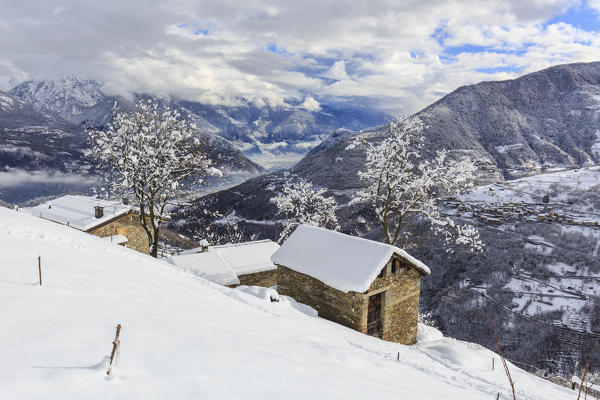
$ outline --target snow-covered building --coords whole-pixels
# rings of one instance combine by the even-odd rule
[[[407,344],[416,344],[420,283],[421,276],[431,274],[428,267],[398,247],[307,225],[300,225],[273,255],[271,259],[277,266],[277,284],[279,294],[289,296],[316,309],[320,316],[367,334],[391,341]]]
[[[145,231],[140,223],[138,212],[130,206],[114,201],[100,199],[79,195],[68,195],[40,204],[34,207],[25,209],[26,212],[38,217],[75,228],[97,236],[104,237],[112,241],[143,253],[148,253],[148,239]]]
[[[215,283],[232,287],[239,285],[271,287],[277,285],[277,278],[276,267],[271,260],[273,253],[279,248],[278,244],[270,240],[262,240],[249,242],[216,246],[210,246],[206,243],[201,243],[201,247],[185,251],[179,255],[170,257],[168,261],[172,264]]]

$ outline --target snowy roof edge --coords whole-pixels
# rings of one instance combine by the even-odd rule
[[[270,243],[268,242],[277,243],[269,239],[265,239],[246,242],[238,243],[229,243],[222,245],[210,245],[206,239],[202,239],[199,243],[201,246],[190,249],[182,251],[179,255],[184,255],[200,253],[204,250],[203,246],[207,246],[211,249],[217,249],[233,247],[241,247],[249,245],[264,243]]]
[[[63,225],[67,225],[73,228],[87,232],[112,222],[124,216],[137,212],[136,208],[120,204],[112,200],[100,199],[82,195],[65,195],[55,199],[41,203],[33,207],[23,208],[23,211],[32,215]],[[99,205],[108,211],[113,210],[112,214],[106,214],[99,218],[94,218],[92,212],[85,218],[81,218],[81,210],[70,204],[63,204],[64,201],[74,200]],[[55,206],[53,209],[49,206]]]
[[[195,269],[180,263],[178,260],[189,257],[189,255],[180,255],[172,256],[166,259],[167,262],[192,274],[217,284],[229,286],[230,285],[236,285],[240,284],[239,278],[235,272],[220,253],[212,253],[211,256],[217,257],[221,263],[220,266],[225,267],[225,271],[230,276],[218,275],[216,276],[205,271]]]

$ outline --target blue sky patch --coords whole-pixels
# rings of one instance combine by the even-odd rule
[[[520,72],[524,70],[524,66],[498,66],[496,67],[491,67],[481,68],[475,69],[475,71],[487,74],[494,74],[504,72]]]
[[[462,53],[481,53],[486,52],[502,54],[512,54],[521,56],[525,54],[527,50],[526,46],[522,48],[515,49],[499,48],[491,46],[481,46],[477,45],[465,44],[466,45],[446,47],[444,50],[444,54],[455,56]]]
[[[208,36],[210,32],[210,27],[209,29],[210,24],[206,23],[196,23],[192,24],[180,24],[176,25],[177,28],[189,31],[190,32],[194,35],[197,36]],[[214,24],[213,27],[214,29]]]
[[[435,39],[438,44],[439,45],[443,47],[446,39],[450,37],[449,33],[447,31],[447,20],[444,20],[440,25],[435,31],[433,35],[431,37]]]
[[[209,32],[209,29],[195,29],[197,30],[193,30],[192,33],[197,36],[200,35],[207,36]]]
[[[600,31],[600,14],[596,10],[591,8],[586,0],[581,2],[581,3],[570,8],[563,14],[554,17],[543,24],[544,27],[558,23],[565,23],[582,30],[590,32],[596,32]]]
[[[274,43],[269,43],[261,50],[284,56],[289,56],[293,54],[293,53],[288,52],[285,47],[281,47]]]

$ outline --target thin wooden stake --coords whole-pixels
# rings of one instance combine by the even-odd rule
[[[586,375],[587,375],[591,362],[593,356],[595,352],[598,345],[598,341],[597,339],[594,343],[593,348],[590,354],[584,370],[584,374],[583,374],[579,388],[579,390],[577,400],[579,400],[583,387],[585,384]],[[587,390],[586,392],[586,397],[587,395]]]
[[[505,372],[512,390],[513,400],[516,400],[516,395],[513,381],[509,370],[501,347],[499,338],[495,329],[491,316],[488,305],[486,303],[486,309],[488,316],[489,321],[496,340],[498,354],[501,358]]]
[[[400,354],[398,351],[397,357],[397,361],[401,360],[400,359]]]
[[[118,350],[120,346],[120,340],[119,340],[121,328],[121,324],[118,324],[116,328],[116,333],[115,338],[113,342],[113,346],[112,350],[108,369],[106,373],[108,375],[110,375],[112,371],[113,362],[115,361],[116,355]]]
[[[495,360],[493,356],[492,358],[492,370],[496,369],[495,368]]]
[[[38,256],[38,262],[39,280],[39,285],[42,286],[42,279],[41,262],[41,256]]]

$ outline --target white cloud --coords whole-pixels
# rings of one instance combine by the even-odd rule
[[[106,82],[105,89],[113,93],[149,92],[158,95],[169,95],[212,103],[234,103],[241,97],[280,104],[287,98],[303,99],[306,93],[318,98],[355,96],[374,100],[395,112],[413,112],[459,86],[485,79],[506,79],[516,75],[510,68],[528,72],[557,63],[600,59],[598,35],[560,23],[545,27],[544,22],[573,6],[581,4],[579,0],[522,1],[466,0],[458,2],[402,0],[345,0],[289,2],[249,0],[237,3],[208,1],[168,0],[153,4],[142,0],[95,2],[68,0],[58,6],[42,1],[15,2],[0,0],[0,55],[0,89],[7,89],[10,78],[41,77],[58,75],[68,72]],[[493,50],[474,53],[446,54],[447,46],[484,46]],[[491,75],[480,70],[506,67]],[[591,0],[588,5],[599,8],[600,0]]]
[[[29,171],[18,169],[11,169],[10,171],[4,172],[0,172],[0,186],[8,187],[12,186],[35,183],[54,184],[91,184],[96,182],[88,177],[87,177],[59,172],[50,173],[43,171]]]
[[[321,107],[318,101],[317,101],[312,97],[308,96],[304,101],[304,102],[299,105],[300,108],[304,108],[308,111],[320,111]]]
[[[345,62],[344,60],[340,60],[335,62],[326,75],[328,77],[338,80],[346,80],[350,79],[346,71]]]
[[[588,5],[592,8],[596,10],[600,11],[600,0],[588,0]]]

